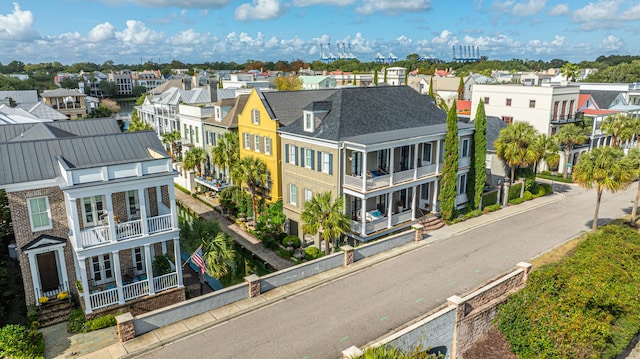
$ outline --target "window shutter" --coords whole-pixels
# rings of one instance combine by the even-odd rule
[[[315,157],[314,156],[314,152],[316,151],[312,150],[311,151],[311,155],[310,153],[311,161],[311,169],[313,170],[315,169],[314,164]]]
[[[294,153],[295,151],[295,165],[298,166],[299,162],[297,147],[298,146],[294,146],[295,150]]]
[[[322,170],[322,153],[323,152],[319,151],[317,153],[317,171],[321,172]]]
[[[243,132],[243,148],[247,148],[247,138],[246,133]]]
[[[328,171],[329,175],[332,175],[333,173],[333,155],[331,154],[329,154],[329,167]]]
[[[285,144],[285,163],[289,163],[290,162],[289,155],[289,145],[287,144]]]
[[[301,167],[305,167],[306,158],[305,157],[305,148],[300,148],[300,156],[301,160],[300,165],[301,163]]]

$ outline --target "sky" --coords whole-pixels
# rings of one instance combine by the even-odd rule
[[[593,60],[601,55],[638,55],[640,51],[640,4],[637,0],[559,1],[533,0],[88,0],[1,0],[0,5],[0,62],[4,64],[17,60],[25,63],[58,62],[69,64],[81,62],[134,64],[148,62],[166,63],[176,60],[188,63],[199,63],[220,61],[244,63],[248,60],[272,61],[319,60],[323,51],[328,56],[329,46],[336,57],[341,52],[351,53],[363,62],[373,61],[378,54],[388,58],[390,53],[401,59],[412,53],[452,61],[454,45],[459,56],[459,46],[474,46],[481,56],[499,60],[517,59],[546,60],[558,58],[573,62]]]

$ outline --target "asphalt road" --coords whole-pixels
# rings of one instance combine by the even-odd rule
[[[557,184],[554,186],[566,195],[565,199],[501,220],[437,242],[304,292],[295,296],[251,312],[145,354],[143,358],[177,358],[189,356],[215,358],[339,358],[342,350],[354,345],[361,346],[424,314],[441,305],[452,295],[461,295],[496,276],[514,269],[516,263],[529,260],[591,228],[596,192]],[[637,186],[633,184],[630,189],[616,194],[604,193],[600,211],[600,223],[629,214]]]

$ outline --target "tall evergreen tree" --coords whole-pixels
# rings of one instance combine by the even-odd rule
[[[429,83],[428,96],[435,100],[435,96],[433,90],[433,76],[432,76]]]
[[[462,100],[464,96],[464,82],[463,77],[460,77],[460,79],[457,91],[458,95],[458,100]]]
[[[385,67],[384,69],[383,81],[386,85],[387,81],[387,70]]]
[[[440,203],[440,210],[443,218],[446,220],[452,219],[455,211],[455,202],[457,193],[456,189],[458,169],[459,144],[456,103],[454,102],[448,113],[446,125],[447,129],[445,140],[444,161],[440,186],[441,190],[439,195]]]
[[[373,82],[375,86],[378,86],[378,70],[376,69],[374,69]]]
[[[474,122],[475,134],[474,132],[473,160],[471,163],[469,176],[472,182],[469,182],[468,197],[472,208],[480,208],[481,204],[481,199],[486,180],[486,116],[483,101],[480,101],[478,105]]]

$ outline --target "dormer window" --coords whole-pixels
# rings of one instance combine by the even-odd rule
[[[222,120],[221,111],[220,107],[215,107],[215,111],[216,115],[215,117],[216,121],[220,122]]]
[[[314,114],[311,112],[304,111],[304,131],[309,132],[313,132],[314,126],[313,127],[314,119]]]

